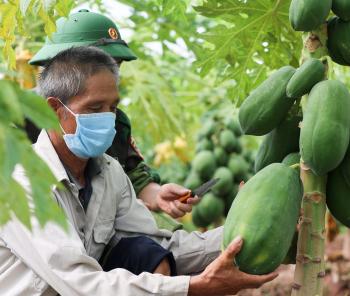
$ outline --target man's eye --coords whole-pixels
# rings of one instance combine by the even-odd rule
[[[117,107],[118,106],[114,105],[110,107],[110,111],[115,113],[117,111]]]
[[[96,112],[100,111],[101,109],[101,107],[99,106],[94,106],[89,108],[91,109],[89,110]]]

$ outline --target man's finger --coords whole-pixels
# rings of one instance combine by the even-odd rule
[[[250,287],[254,286],[255,287],[259,287],[266,283],[275,279],[278,275],[279,274],[275,272],[264,275],[254,275],[246,274],[247,280],[246,278],[247,283]]]
[[[161,192],[160,192],[163,198],[166,199],[175,199],[184,196],[190,192],[190,190],[179,185],[170,183],[162,186]]]
[[[181,217],[185,215],[185,212],[182,211],[177,208],[176,206],[172,201],[170,204],[171,212],[170,216],[171,215],[174,219],[175,218]]]
[[[194,205],[199,203],[200,202],[200,198],[197,196],[193,197],[188,198],[186,202],[188,203],[186,204],[189,204]]]
[[[182,203],[178,201],[173,202],[175,203],[176,207],[180,210],[184,212],[191,212],[192,210],[192,206],[189,204]]]
[[[237,236],[230,244],[227,248],[223,253],[223,257],[224,256],[226,260],[228,260],[232,261],[238,252],[240,251],[243,244],[243,240],[241,236]]]

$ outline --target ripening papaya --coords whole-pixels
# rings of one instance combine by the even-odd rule
[[[265,135],[279,125],[286,116],[289,110],[292,106],[295,100],[294,98],[288,98],[286,94],[286,86],[296,70],[290,66],[285,66],[276,71],[250,94],[242,104],[239,111],[239,120],[243,133],[251,135]]]
[[[226,167],[219,167],[215,172],[213,178],[217,178],[220,180],[212,187],[212,192],[218,196],[224,196],[229,193],[232,189],[233,181],[233,176],[231,170]]]
[[[294,152],[289,154],[282,160],[282,164],[283,163],[289,166],[296,164],[299,164],[300,162],[300,153],[298,152]]]
[[[342,20],[338,17],[332,17],[328,22],[328,35],[327,46],[329,54],[333,61],[341,65],[350,66],[350,22],[346,22]]]
[[[225,151],[230,152],[235,151],[237,146],[239,145],[238,140],[232,131],[228,129],[226,129],[220,132],[219,141],[220,145]]]
[[[341,164],[333,171],[328,174],[327,184],[326,201],[327,206],[329,210],[333,216],[335,218],[343,224],[348,227],[350,227],[350,163],[350,150],[349,148]]]
[[[325,71],[326,69],[324,64],[318,59],[310,58],[303,63],[296,71],[288,83],[286,91],[287,95],[294,98],[299,98],[308,93],[309,93],[313,86],[325,78]]]
[[[325,21],[330,12],[332,4],[332,0],[292,0],[289,10],[289,19],[292,26],[294,30],[299,31],[310,31],[318,29]]]
[[[193,190],[199,187],[203,182],[202,182],[200,177],[199,176],[196,172],[192,170],[187,177],[185,181],[184,186],[189,189]]]
[[[216,163],[215,158],[213,152],[204,150],[198,153],[195,157],[192,163],[193,168],[195,172],[197,172],[200,177],[204,180],[209,180],[214,173],[216,168]]]
[[[239,155],[235,153],[232,153],[229,158],[228,167],[231,171],[236,182],[246,181],[249,169],[249,165],[243,156]]]
[[[212,193],[206,193],[203,197],[199,204],[194,207],[192,217],[193,217],[193,221],[195,225],[201,227],[205,227],[214,222],[223,215],[224,211],[224,201],[216,196]]]
[[[263,141],[258,150],[255,160],[255,172],[257,172],[271,163],[280,162],[282,161],[284,157],[293,152],[299,151],[299,141],[300,131],[299,124],[302,119],[301,116],[293,115],[283,121],[278,127],[277,127],[267,135],[265,136]]]
[[[298,170],[281,163],[275,163],[266,167],[260,171],[247,182],[239,191],[233,202],[224,224],[223,247],[226,248],[235,237],[239,235],[243,238],[244,242],[242,249],[235,258],[235,262],[239,269],[250,274],[265,274],[274,270],[279,266],[286,256],[292,242],[295,231],[303,193],[303,189]]]
[[[305,164],[317,175],[324,175],[333,170],[338,166],[344,157],[349,143],[350,135],[350,95],[348,89],[342,82],[334,80],[326,80],[315,85],[311,91],[306,104],[303,115],[304,117],[301,125],[300,142],[300,150],[301,156]]]
[[[332,10],[334,13],[335,14],[343,20],[346,21],[350,21],[350,1],[348,0],[332,0]]]
[[[213,152],[216,160],[216,163],[220,166],[225,166],[227,164],[229,157],[226,151],[221,147],[215,147],[215,148]]]

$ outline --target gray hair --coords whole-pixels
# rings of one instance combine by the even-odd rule
[[[40,94],[46,98],[51,97],[58,97],[65,105],[70,98],[82,93],[85,89],[86,80],[95,74],[103,70],[107,70],[114,74],[116,79],[116,84],[118,83],[119,69],[113,58],[98,48],[89,46],[90,47],[74,47],[63,51],[59,53],[48,62],[39,77],[38,85]]]

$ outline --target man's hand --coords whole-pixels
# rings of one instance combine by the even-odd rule
[[[257,276],[259,275],[252,275],[239,271],[233,264],[234,257],[241,249],[243,242],[240,237],[236,237],[226,250],[199,275],[191,277],[188,295],[190,296],[220,295],[235,294],[242,289],[253,288],[257,288],[267,282],[272,280],[279,275],[276,273],[272,273],[265,275]]]
[[[168,214],[174,218],[178,218],[183,216],[192,210],[192,205],[199,202],[199,197],[191,197],[187,199],[186,203],[181,203],[183,202],[178,201],[179,198],[189,193],[190,190],[176,184],[169,183],[169,184],[162,185],[156,197],[156,202],[160,210],[161,210]]]

